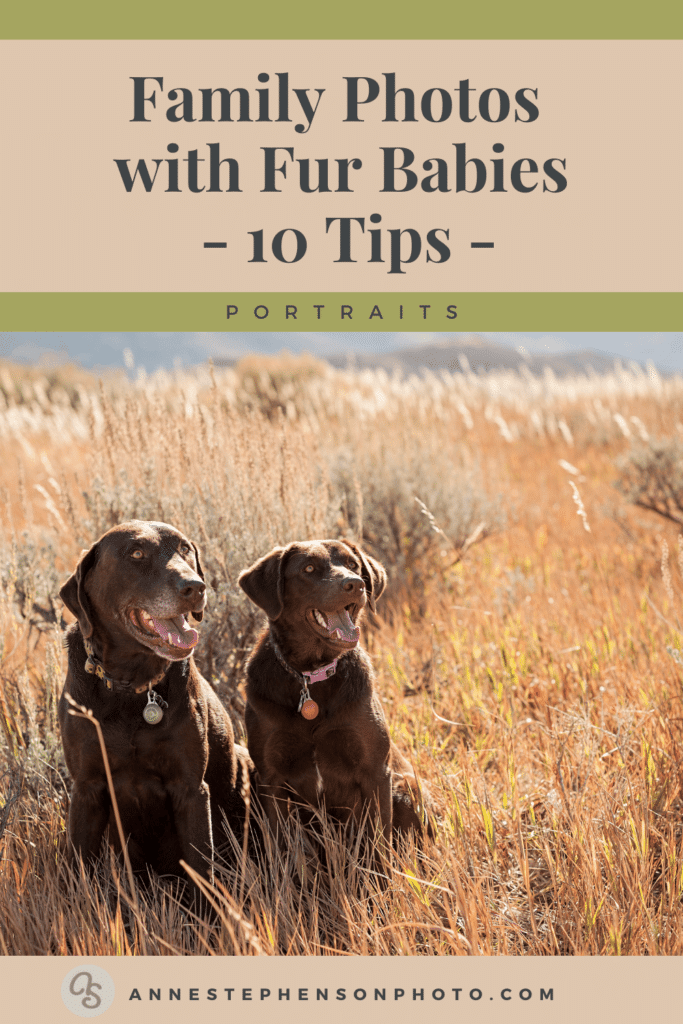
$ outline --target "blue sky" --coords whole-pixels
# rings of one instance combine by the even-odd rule
[[[151,372],[159,367],[187,366],[203,362],[210,356],[235,358],[250,352],[276,353],[285,348],[295,352],[307,351],[320,356],[356,351],[381,353],[467,335],[428,333],[88,333],[64,333],[0,333],[0,357],[30,363],[53,359],[74,361],[86,367],[119,367],[125,364],[125,349],[131,353],[134,365]],[[627,360],[631,359],[644,363],[651,359],[661,370],[683,372],[683,333],[611,332],[544,332],[512,333],[490,332],[478,336],[514,348],[522,346],[532,353],[554,353],[591,349]]]

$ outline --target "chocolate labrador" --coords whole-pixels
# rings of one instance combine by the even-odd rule
[[[267,614],[270,626],[261,636],[248,662],[246,723],[250,753],[258,770],[260,794],[274,832],[280,815],[287,817],[291,798],[302,807],[322,808],[337,821],[361,820],[368,809],[376,819],[386,840],[393,832],[411,829],[422,833],[425,793],[421,793],[410,766],[391,741],[381,704],[373,686],[374,676],[369,657],[359,645],[361,615],[367,603],[372,609],[387,583],[384,568],[349,540],[318,540],[277,547],[240,575],[238,582],[249,598]]]
[[[245,748],[235,745],[231,721],[211,686],[201,676],[191,655],[200,635],[190,620],[201,621],[206,602],[206,592],[198,548],[174,527],[158,522],[128,521],[109,530],[84,555],[59,594],[77,620],[67,630],[68,672],[58,711],[67,765],[73,780],[67,832],[73,849],[86,860],[97,858],[106,828],[115,847],[118,837],[99,741],[93,724],[71,714],[66,695],[92,711],[102,728],[116,798],[133,868],[139,872],[149,865],[159,874],[181,875],[180,858],[206,878],[214,849],[214,839],[223,835],[222,810],[236,833],[243,827],[245,807],[241,793],[249,783],[249,759]]]

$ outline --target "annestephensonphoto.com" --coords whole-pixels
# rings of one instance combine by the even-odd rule
[[[0,944],[4,955],[658,956],[683,954],[681,761],[683,746],[683,342],[674,334],[233,334],[4,334],[0,348]]]

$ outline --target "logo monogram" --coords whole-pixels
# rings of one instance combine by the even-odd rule
[[[73,968],[62,981],[61,990],[62,999],[66,1008],[74,1014],[81,1017],[95,1017],[105,1012],[113,1002],[115,991],[113,980],[106,970],[95,964],[83,964]]]
[[[92,980],[92,976],[89,972],[83,971],[75,975],[72,979],[69,986],[69,991],[75,995],[81,995],[85,992],[85,996],[81,1001],[82,1006],[88,1009],[95,1009],[101,1005],[101,1000],[100,996],[94,993],[93,989],[101,990],[102,986]],[[73,987],[83,978],[87,979],[85,989]]]

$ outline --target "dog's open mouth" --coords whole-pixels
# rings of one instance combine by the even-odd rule
[[[199,632],[190,626],[184,614],[164,619],[155,617],[143,609],[133,609],[129,614],[130,620],[137,631],[143,634],[147,643],[154,646],[161,644],[184,651],[189,651],[195,647],[199,639]]]
[[[309,613],[309,620],[314,627],[316,633],[333,642],[354,646],[360,640],[360,627],[355,624],[352,617],[357,607],[354,603],[334,611],[324,611],[317,609],[312,609]]]

